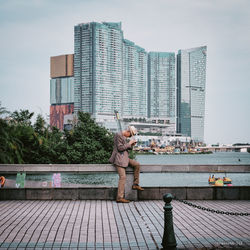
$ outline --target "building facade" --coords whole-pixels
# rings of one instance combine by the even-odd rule
[[[60,129],[64,129],[64,116],[68,114],[72,114],[74,111],[74,85],[73,68],[74,54],[66,55],[55,56],[50,58],[50,74],[51,78],[50,83],[50,127],[56,127]]]
[[[147,117],[147,52],[142,48],[136,45],[132,42],[128,40],[124,39],[123,42],[123,81],[122,86],[123,100],[122,111],[121,113],[123,117]]]
[[[50,58],[50,76],[51,78],[64,77],[72,77],[74,73],[73,70],[74,58],[74,54],[68,54],[66,55],[54,56]]]
[[[51,105],[50,108],[50,126],[52,127],[56,127],[61,130],[62,130],[65,128],[65,124],[64,119],[66,115],[71,114],[74,112],[74,104],[61,104],[59,105]]]
[[[122,60],[123,32],[121,29],[121,23],[100,23],[93,22],[89,23],[84,23],[75,26],[74,41],[75,41],[74,74],[74,78],[75,88],[74,92],[75,100],[75,112],[81,111],[89,113],[94,117],[110,114],[114,114],[115,109],[121,112],[122,108]]]
[[[206,70],[207,47],[205,46],[184,50],[179,50],[177,57],[177,132],[178,132],[186,136],[189,136],[196,141],[204,141],[204,127],[205,105]]]
[[[73,105],[74,101],[74,77],[58,77],[50,80],[50,104],[53,105],[65,104],[72,103]]]
[[[175,124],[176,112],[176,94],[175,71],[175,53],[161,52],[149,52],[148,57],[148,117],[153,118],[153,117],[160,118],[171,118]]]
[[[120,22],[116,23],[106,22],[101,23],[92,22],[79,24],[74,27],[74,54],[51,57],[50,104],[50,124],[60,129],[64,128],[63,121],[67,120],[79,111],[90,113],[97,123],[107,128],[113,132],[117,131],[117,122],[114,117],[114,109],[119,112],[120,118],[124,120],[124,128],[129,124],[125,120],[133,122],[142,132],[154,132],[171,135],[178,133],[192,138],[197,141],[203,141],[204,133],[205,94],[206,74],[206,46],[184,50],[179,50],[177,57],[177,71],[175,65],[176,61],[175,53],[165,52],[147,52],[136,44],[124,38]]]

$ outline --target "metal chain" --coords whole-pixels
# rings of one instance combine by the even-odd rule
[[[199,205],[194,204],[185,200],[178,199],[175,197],[174,196],[174,200],[181,202],[189,206],[206,211],[213,213],[222,214],[238,216],[249,216],[250,214],[250,213],[246,213],[240,212],[242,213],[234,212],[227,212],[219,210],[212,209],[204,207],[203,207]]]

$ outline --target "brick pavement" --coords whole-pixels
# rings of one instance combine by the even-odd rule
[[[0,248],[3,249],[143,249],[160,249],[163,233],[164,217],[163,208],[164,204],[161,200],[132,202],[128,204],[118,204],[114,201],[98,200],[82,200],[72,201],[68,200],[52,201],[0,201],[0,219],[1,223],[0,232]],[[250,216],[235,216],[215,214],[193,208],[177,201],[173,201],[174,226],[177,243],[177,249],[250,249]],[[250,212],[250,201],[193,201],[195,204],[215,209],[232,212]]]

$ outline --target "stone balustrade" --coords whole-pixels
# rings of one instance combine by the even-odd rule
[[[196,200],[194,199],[207,200],[246,200],[250,199],[250,187],[246,186],[218,187],[211,186],[203,187],[146,187],[144,191],[140,191],[132,190],[133,178],[133,169],[129,167],[126,169],[127,177],[125,192],[126,198],[132,200],[144,200],[161,199],[164,193],[172,193],[176,198],[181,199]],[[18,199],[23,200],[42,199],[40,200],[49,199],[47,200],[56,199],[89,199],[93,200],[97,199],[110,200],[114,200],[116,196],[117,188],[105,186],[95,186],[80,187],[70,187],[52,188],[48,187],[40,188],[4,188],[0,189],[0,200],[14,200]],[[62,173],[89,173],[116,172],[115,167],[109,164],[12,164],[0,164],[0,175],[11,174],[15,174],[19,172],[26,172],[26,174]],[[141,165],[141,173],[164,173],[173,172],[220,173],[250,173],[250,165]]]

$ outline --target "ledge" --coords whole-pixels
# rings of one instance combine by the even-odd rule
[[[0,189],[0,200],[115,200],[117,191],[117,188],[112,187],[108,187],[96,186],[97,187],[65,188],[22,188],[18,189],[14,188],[6,188]],[[232,187],[146,187],[144,191],[133,191],[137,193],[136,198],[130,200],[157,200],[162,199],[163,195],[167,193],[171,193],[174,196],[179,199],[188,200],[250,200],[250,187],[244,186],[236,186]]]
[[[218,187],[146,187],[144,192],[132,191],[133,175],[133,169],[129,167],[126,170],[127,174],[127,178],[125,190],[125,197],[131,200],[139,200],[162,199],[163,194],[167,193],[171,193],[178,198],[192,200],[198,199],[213,200],[229,200],[233,199],[240,200],[250,200],[250,187],[246,186]],[[91,186],[86,187],[62,188],[25,188],[21,189],[13,188],[4,188],[0,189],[0,200],[15,200],[36,199],[40,200],[47,199],[68,199],[73,200],[80,199],[95,199],[114,200],[118,189],[113,187]],[[90,173],[113,172],[117,172],[114,166],[110,164],[12,164],[0,164],[0,175],[9,174],[15,174],[18,172],[25,172],[29,174],[59,173]],[[178,172],[217,173],[215,172],[232,173],[250,173],[250,165],[141,165],[141,173],[157,173]]]
[[[76,173],[111,172],[117,172],[114,166],[110,164],[0,164],[0,174],[10,174],[19,172],[34,173],[54,173],[58,172],[63,173],[68,172]],[[141,172],[146,173],[154,172],[155,173],[178,172],[210,172],[217,173],[215,172],[232,173],[250,173],[250,164],[248,165],[141,165]],[[130,167],[126,170],[131,173],[134,170]]]

